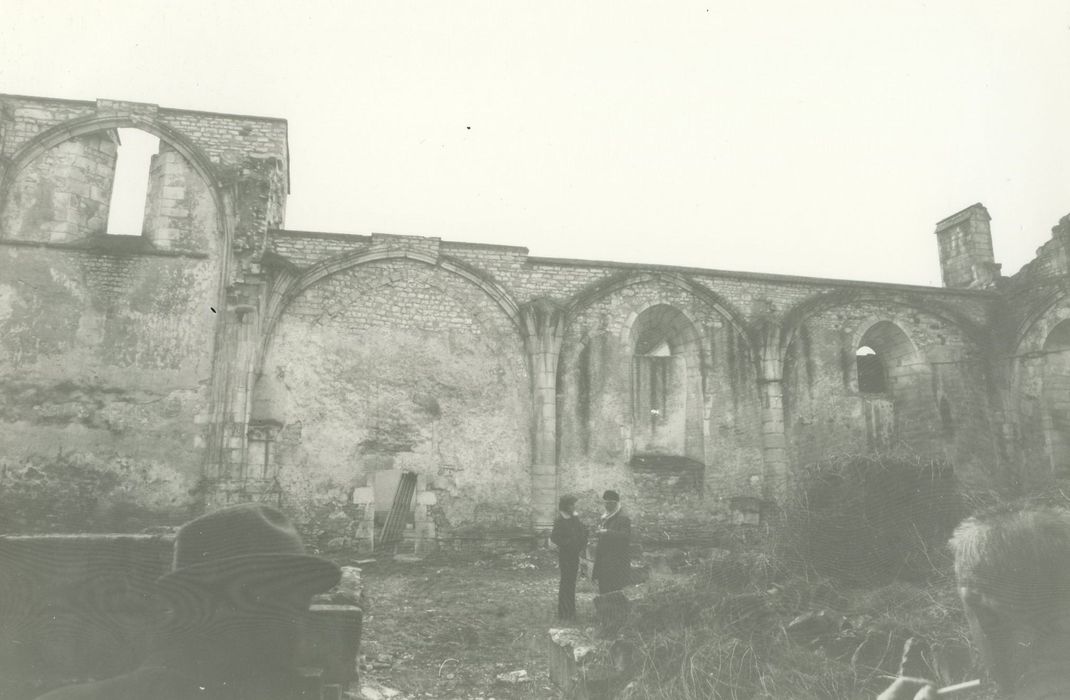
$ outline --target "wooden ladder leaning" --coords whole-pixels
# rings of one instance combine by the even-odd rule
[[[400,542],[412,507],[412,500],[415,493],[417,478],[416,474],[412,472],[406,472],[401,475],[394,498],[392,506],[377,543],[375,549],[380,550]]]

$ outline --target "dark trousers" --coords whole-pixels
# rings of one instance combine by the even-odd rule
[[[558,619],[573,619],[576,615],[575,590],[579,566],[579,559],[578,554],[569,554],[559,553],[560,579],[558,601]]]

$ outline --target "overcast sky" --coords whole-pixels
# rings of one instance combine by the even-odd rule
[[[525,246],[532,254],[939,285],[934,222],[980,200],[991,212],[996,258],[1010,274],[1027,262],[1070,208],[1070,4],[1067,0],[927,2],[914,0],[810,2],[506,2],[259,2],[204,0],[158,3],[141,0],[0,0],[0,92],[81,99],[114,98],[182,108],[284,117],[289,121],[292,182],[287,228],[351,233],[383,232]]]

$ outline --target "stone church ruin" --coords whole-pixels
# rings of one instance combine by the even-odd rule
[[[80,512],[104,529],[151,520],[182,521],[191,510],[246,499],[275,500],[304,523],[346,522],[332,537],[361,537],[392,511],[399,484],[410,484],[411,528],[426,536],[489,532],[527,533],[549,526],[559,492],[592,498],[610,485],[622,493],[639,527],[672,533],[737,517],[736,503],[777,502],[790,487],[792,470],[832,452],[907,448],[951,463],[963,489],[1030,488],[1070,469],[1070,305],[1066,290],[1070,217],[1060,220],[1033,262],[1007,278],[993,259],[989,213],[977,203],[935,225],[944,288],[536,257],[523,248],[455,242],[423,237],[294,231],[284,228],[289,178],[287,123],[280,119],[209,113],[106,100],[91,102],[2,95],[0,105],[0,486],[9,498],[34,498],[33,485],[92,472],[98,480],[67,497],[56,522],[22,522],[8,509],[2,530],[63,529],[62,514]],[[138,230],[114,231],[111,188],[127,128],[157,137]]]

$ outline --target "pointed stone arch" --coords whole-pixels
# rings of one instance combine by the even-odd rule
[[[256,375],[260,372],[276,328],[286,308],[303,292],[329,276],[358,266],[376,262],[396,260],[408,260],[444,270],[460,277],[474,285],[487,294],[503,312],[518,334],[523,334],[525,326],[520,308],[511,294],[503,287],[480,272],[460,261],[448,257],[415,250],[389,247],[383,248],[364,249],[323,261],[302,272],[294,269],[281,269],[271,285],[265,310],[260,340],[254,365]]]
[[[780,343],[782,349],[786,349],[794,340],[807,320],[821,313],[838,307],[869,303],[896,308],[909,309],[935,317],[957,329],[973,343],[983,347],[987,339],[987,333],[982,326],[965,315],[939,302],[914,298],[903,294],[883,293],[862,289],[842,289],[822,293],[801,302],[787,311],[781,324]]]
[[[604,298],[628,287],[640,284],[663,282],[676,287],[696,297],[714,310],[728,322],[745,341],[750,351],[754,352],[758,345],[748,323],[742,313],[720,295],[683,274],[671,271],[660,271],[650,272],[629,270],[590,285],[572,297],[565,305],[564,314],[566,328],[583,311]]]

